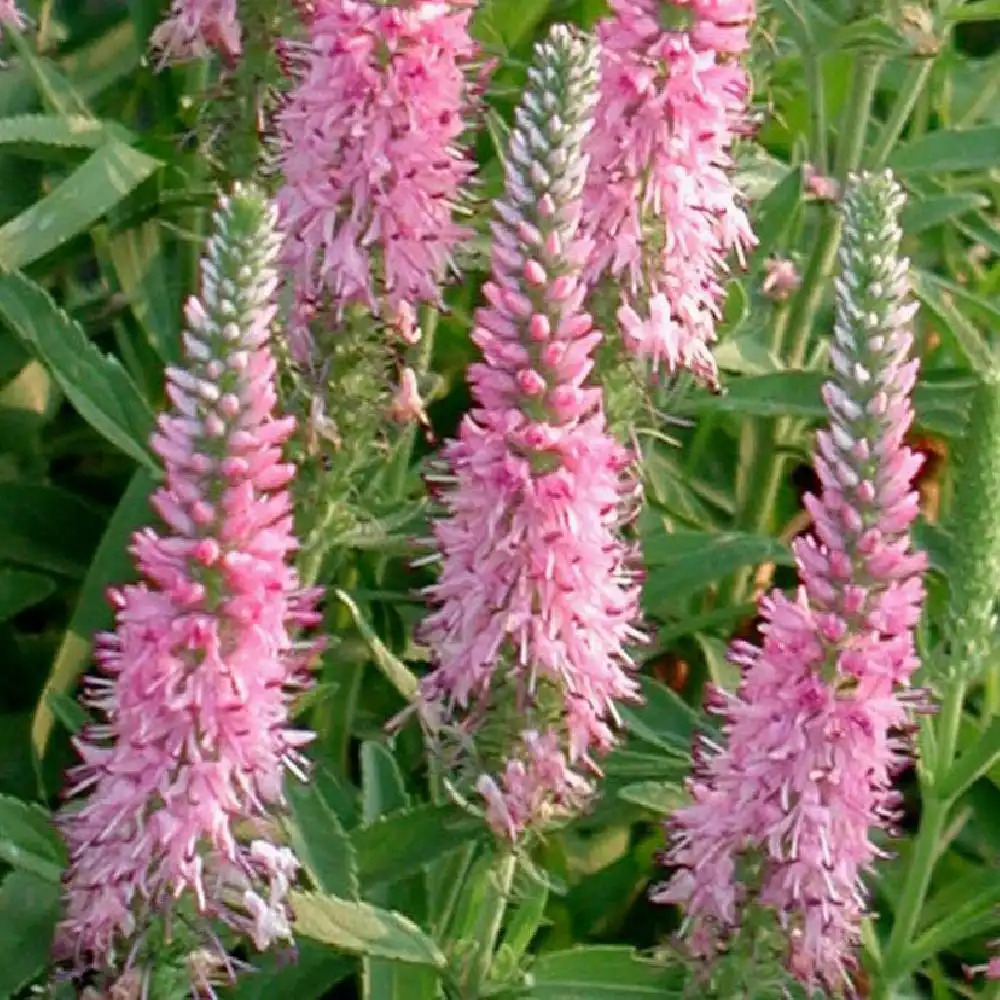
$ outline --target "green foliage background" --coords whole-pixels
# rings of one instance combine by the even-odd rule
[[[411,639],[421,608],[413,593],[430,577],[408,563],[428,518],[420,467],[432,447],[418,429],[394,430],[383,419],[395,359],[375,356],[360,323],[334,345],[327,424],[306,411],[312,387],[289,377],[286,394],[308,427],[334,430],[301,442],[304,573],[331,586],[325,621],[332,640],[304,714],[317,733],[315,782],[292,790],[290,834],[316,891],[298,896],[299,962],[269,955],[233,992],[239,998],[431,1000],[439,996],[545,1000],[635,1000],[681,994],[686,976],[669,949],[678,914],[647,902],[664,816],[680,802],[704,681],[733,685],[724,645],[752,628],[756,587],[791,582],[788,539],[799,526],[812,428],[824,416],[819,393],[832,310],[825,283],[836,241],[836,210],[808,195],[804,163],[833,172],[890,165],[910,192],[904,221],[915,277],[923,371],[916,397],[918,444],[929,456],[918,542],[931,553],[929,622],[947,604],[953,450],[965,431],[970,395],[995,350],[1000,282],[1000,2],[923,4],[767,0],[760,10],[753,64],[760,129],[740,150],[739,177],[750,198],[760,247],[731,285],[718,353],[728,392],[715,397],[682,384],[650,396],[625,377],[611,402],[624,420],[638,410],[646,502],[639,526],[648,573],[643,600],[655,639],[643,665],[644,706],[623,712],[628,741],[608,759],[601,799],[590,813],[550,839],[503,884],[484,825],[431,793],[422,741],[413,724],[390,740],[384,725],[406,706],[400,692],[427,655]],[[45,979],[63,852],[48,823],[81,714],[72,698],[95,632],[111,624],[104,589],[131,577],[127,537],[151,517],[146,498],[158,472],[145,443],[162,396],[162,367],[176,358],[182,301],[191,292],[215,186],[249,164],[245,134],[218,130],[233,98],[200,63],[157,73],[145,53],[162,4],[39,0],[28,8],[37,31],[4,34],[7,64],[0,79],[0,999]],[[961,965],[984,961],[986,941],[1000,933],[1000,765],[991,757],[961,789],[912,938],[898,997],[998,996],[988,986],[966,984]],[[476,142],[486,195],[499,188],[497,144],[515,103],[533,42],[556,20],[590,26],[604,9],[598,0],[485,0],[476,23],[482,42],[503,58],[488,95],[489,117]],[[468,401],[463,374],[473,354],[468,335],[485,261],[480,247],[437,324],[431,356],[421,356],[436,439],[450,435]],[[865,939],[867,967],[877,976],[923,807],[910,773],[897,860],[881,867],[872,887],[879,916]],[[993,654],[985,679],[972,688],[957,730],[959,756],[1000,718],[1000,660]],[[766,261],[772,255],[792,258],[806,277],[802,292],[775,304],[760,291]],[[748,983],[738,969],[718,995],[782,995],[780,980]],[[498,895],[509,900],[498,937],[483,920],[498,909]],[[873,112],[859,121],[856,108],[870,96]]]

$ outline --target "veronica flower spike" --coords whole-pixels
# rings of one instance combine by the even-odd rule
[[[74,800],[60,817],[71,860],[65,881],[65,910],[57,933],[56,954],[76,967],[108,970],[142,960],[144,937],[155,921],[181,914],[184,926],[201,925],[211,941],[213,922],[249,937],[259,950],[291,934],[284,898],[297,864],[292,853],[274,839],[273,814],[281,807],[283,775],[305,771],[300,749],[310,736],[289,726],[289,701],[308,681],[307,665],[317,647],[294,638],[297,629],[317,623],[316,592],[302,592],[289,559],[296,546],[287,486],[295,469],[280,456],[294,421],[276,416],[275,361],[269,350],[280,244],[274,211],[260,193],[240,187],[221,202],[201,271],[202,293],[188,302],[183,364],[167,370],[167,392],[173,407],[161,416],[151,444],[164,465],[164,482],[151,501],[165,528],[138,531],[130,548],[143,581],[111,591],[116,630],[97,637],[98,673],[86,679],[84,703],[100,717],[74,740],[82,762],[71,770],[67,792]]]
[[[622,302],[618,317],[626,347],[654,370],[672,374],[683,367],[714,387],[718,377],[710,350],[724,292],[723,283],[731,254],[741,261],[755,239],[731,174],[731,145],[745,130],[751,81],[737,58],[748,47],[747,32],[754,15],[753,0],[610,0],[610,16],[600,22],[601,62],[600,97],[594,126],[585,146],[591,160],[584,205],[584,228],[595,244],[586,271],[591,282],[609,274],[621,288]]]
[[[587,162],[580,149],[591,124],[598,61],[593,43],[559,25],[537,49],[505,162],[506,185],[493,226],[492,276],[483,289],[488,304],[478,311],[473,337],[484,357],[470,372],[476,406],[443,454],[448,473],[442,498],[445,514],[434,527],[442,574],[428,592],[433,608],[423,632],[436,666],[423,683],[422,696],[438,717],[452,715],[473,731],[497,713],[512,720],[510,738],[484,767],[477,782],[491,823],[500,835],[513,840],[559,813],[576,810],[589,794],[595,755],[612,746],[616,700],[636,696],[626,646],[636,636],[638,584],[629,566],[633,554],[618,533],[631,486],[629,454],[606,432],[601,389],[588,382],[600,334],[581,305],[587,289],[582,274],[591,246],[580,234],[581,197]]]
[[[452,253],[472,232],[455,220],[455,211],[475,166],[459,144],[471,95],[469,72],[478,50],[468,31],[475,0],[417,0],[401,5],[354,0],[317,0],[308,21],[309,46],[288,45],[288,62],[296,81],[277,118],[284,185],[278,197],[287,240],[283,259],[292,276],[296,307],[293,345],[297,355],[309,354],[308,321],[316,308],[328,303],[336,311],[357,302],[392,323],[419,303],[440,303],[440,286],[452,264]]]
[[[785,943],[787,968],[810,988],[838,994],[848,988],[867,904],[863,878],[880,855],[873,833],[893,828],[897,804],[892,777],[910,754],[906,736],[923,695],[908,688],[917,663],[913,633],[923,601],[924,554],[913,551],[909,530],[919,507],[912,483],[922,459],[903,443],[913,418],[911,395],[917,372],[910,322],[917,307],[908,299],[908,263],[899,256],[902,191],[890,175],[852,177],[846,192],[830,379],[823,389],[829,424],[818,435],[814,462],[823,490],[805,501],[813,520],[813,534],[796,540],[794,549],[801,585],[794,598],[776,592],[762,600],[762,644],[735,643],[729,655],[743,670],[738,693],[713,692],[709,707],[723,719],[724,746],[703,742],[689,786],[693,801],[673,816],[667,862],[675,871],[656,898],[684,906],[686,939],[696,956],[715,957],[726,938],[738,933],[743,912],[752,901],[774,913]]]

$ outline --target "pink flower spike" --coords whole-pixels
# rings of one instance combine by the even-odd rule
[[[724,294],[723,281],[731,254],[741,261],[756,241],[732,180],[730,148],[736,136],[744,131],[750,78],[732,56],[747,48],[747,31],[754,14],[751,0],[610,0],[611,15],[597,26],[602,50],[600,96],[594,127],[584,147],[590,159],[583,209],[584,232],[594,242],[586,273],[591,283],[608,274],[623,286],[623,302],[648,328],[640,335],[627,336],[626,345],[657,370],[672,374],[692,361],[694,374],[712,383],[715,364],[706,360]],[[689,27],[663,27],[671,13]]]
[[[151,444],[164,462],[164,481],[151,500],[167,521],[167,532],[137,531],[131,549],[143,580],[110,593],[117,629],[97,638],[98,675],[85,679],[83,700],[102,720],[74,740],[82,761],[69,774],[69,792],[88,796],[58,817],[69,851],[64,914],[57,931],[56,956],[81,968],[108,970],[143,959],[142,943],[151,923],[180,909],[186,922],[202,920],[207,941],[219,941],[209,923],[217,920],[262,948],[290,935],[285,897],[298,863],[289,850],[272,843],[285,770],[300,776],[306,768],[300,750],[310,735],[290,728],[290,701],[305,685],[316,644],[296,641],[295,631],[316,623],[317,591],[303,591],[288,558],[295,549],[287,487],[293,469],[279,455],[293,422],[275,417],[275,366],[268,346],[279,249],[275,210],[254,190],[239,187],[221,202],[202,272],[201,302],[191,308],[186,364],[168,371],[175,409],[162,419]],[[227,365],[234,353],[244,353],[246,364]]]
[[[299,353],[308,349],[304,326],[316,306],[328,302],[338,311],[350,303],[362,303],[374,312],[393,318],[412,312],[418,303],[436,303],[456,249],[472,232],[455,221],[455,211],[475,166],[460,146],[465,113],[474,94],[468,77],[478,49],[469,34],[471,4],[432,0],[419,0],[400,6],[357,0],[317,0],[308,24],[308,47],[289,47],[295,83],[277,117],[284,185],[277,197],[286,236],[284,263],[291,273],[296,300]],[[405,340],[413,324],[404,320],[399,326]]]
[[[773,912],[786,940],[785,965],[808,989],[839,995],[848,983],[867,907],[863,878],[879,856],[871,831],[892,826],[899,801],[892,778],[909,757],[910,712],[918,700],[907,688],[917,664],[913,634],[923,598],[924,554],[912,552],[909,532],[918,504],[900,505],[918,465],[902,442],[913,416],[909,395],[913,387],[906,262],[899,258],[902,191],[890,175],[853,177],[843,200],[844,228],[833,344],[834,375],[826,387],[829,429],[820,433],[814,461],[823,488],[820,497],[806,497],[815,533],[793,545],[801,584],[794,601],[779,592],[761,600],[763,642],[758,647],[736,642],[729,655],[743,670],[739,691],[721,707],[726,746],[705,745],[688,786],[694,801],[672,816],[667,863],[676,870],[655,898],[685,907],[688,945],[697,956],[712,959],[739,930],[741,910],[751,899]],[[737,880],[742,858],[755,857],[746,885]]]
[[[628,567],[635,553],[617,535],[630,490],[629,455],[607,432],[600,389],[585,384],[599,338],[581,307],[579,210],[583,179],[581,142],[590,120],[597,70],[594,47],[559,25],[538,46],[510,142],[505,197],[499,202],[491,276],[475,324],[485,359],[470,370],[475,406],[443,453],[451,475],[441,498],[445,513],[433,527],[442,573],[426,593],[433,608],[422,627],[422,640],[432,652],[434,669],[422,682],[420,699],[429,718],[449,719],[452,729],[499,748],[484,762],[472,759],[474,782],[486,803],[486,818],[499,836],[513,840],[579,808],[589,795],[593,756],[611,749],[616,701],[637,696],[626,647],[637,638],[638,586]]]

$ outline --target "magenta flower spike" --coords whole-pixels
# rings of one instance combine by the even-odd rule
[[[710,348],[719,314],[728,259],[733,253],[739,260],[756,241],[730,175],[730,146],[744,129],[750,82],[736,57],[746,49],[748,26],[754,15],[753,0],[610,0],[611,15],[597,27],[602,50],[600,93],[594,127],[585,146],[591,162],[584,202],[583,228],[595,244],[586,271],[591,282],[608,273],[622,287],[622,305],[618,315],[626,348],[653,368],[671,374],[683,367],[713,386],[718,378]]]
[[[280,243],[273,209],[259,193],[239,187],[221,203],[201,271],[201,296],[188,302],[183,364],[166,372],[171,411],[162,415],[151,445],[163,462],[165,479],[150,501],[166,527],[162,534],[148,527],[135,535],[131,549],[143,581],[110,592],[116,618],[115,632],[97,636],[98,675],[86,678],[84,703],[100,717],[74,740],[82,762],[70,771],[67,795],[81,799],[65,808],[59,820],[69,849],[64,915],[57,934],[56,954],[80,967],[112,968],[138,955],[149,923],[174,911],[220,921],[262,949],[290,933],[284,897],[297,863],[289,850],[273,841],[273,814],[281,805],[284,772],[302,776],[306,766],[299,750],[311,736],[289,726],[289,702],[308,682],[308,666],[317,644],[296,642],[294,632],[317,622],[316,591],[302,591],[288,559],[296,547],[287,487],[295,469],[280,456],[294,420],[276,417],[275,362],[269,350]]]
[[[150,40],[151,47],[159,52],[163,63],[171,63],[203,58],[217,50],[229,59],[237,58],[242,53],[241,28],[237,14],[236,0],[173,0],[167,16],[154,31]]]
[[[685,932],[693,954],[710,959],[728,936],[737,932],[743,910],[752,902],[774,911],[788,942],[788,969],[809,987],[840,993],[853,966],[867,899],[862,879],[879,855],[872,832],[892,828],[897,801],[892,778],[909,753],[910,710],[919,696],[907,688],[916,665],[913,632],[922,605],[924,555],[913,551],[908,531],[919,507],[912,481],[922,460],[902,443],[913,417],[910,395],[918,372],[909,325],[916,307],[908,301],[907,262],[899,258],[901,190],[889,174],[851,179],[843,205],[845,223],[831,360],[834,374],[824,387],[829,426],[818,434],[815,461],[823,492],[806,500],[815,531],[793,546],[802,587],[792,599],[777,591],[761,601],[763,644],[735,643],[730,656],[743,670],[738,693],[713,692],[709,708],[723,719],[724,747],[706,739],[698,749],[690,790],[694,802],[673,815],[667,863],[676,871],[655,898],[685,907]]]
[[[442,498],[446,514],[434,527],[442,574],[427,593],[434,608],[422,631],[436,666],[423,682],[422,697],[434,716],[465,715],[461,727],[474,730],[508,698],[516,746],[503,745],[478,782],[490,822],[499,834],[513,840],[558,812],[575,810],[588,795],[595,754],[612,746],[616,701],[636,696],[626,644],[636,637],[638,583],[628,567],[632,552],[618,536],[629,480],[630,455],[607,433],[600,389],[589,382],[593,352],[602,337],[581,305],[587,289],[581,273],[591,247],[578,231],[586,163],[580,147],[592,121],[597,56],[591,43],[560,25],[538,46],[505,161],[506,191],[496,205],[491,279],[483,289],[488,304],[478,311],[473,337],[484,357],[470,372],[476,406],[442,456],[449,470]]]
[[[468,74],[478,49],[468,33],[474,0],[411,0],[398,6],[355,0],[318,0],[310,20],[308,48],[288,50],[298,80],[278,116],[284,186],[277,197],[287,238],[283,261],[293,275],[298,321],[296,353],[308,351],[305,326],[315,306],[326,299],[337,309],[358,302],[391,321],[417,303],[440,303],[440,286],[452,264],[452,253],[472,232],[455,221],[455,209],[475,166],[459,146],[471,93]]]

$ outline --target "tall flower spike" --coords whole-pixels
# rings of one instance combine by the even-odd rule
[[[457,145],[464,129],[463,117],[470,95],[467,72],[477,51],[468,31],[474,0],[412,0],[401,7],[357,0],[317,0],[309,26],[309,48],[289,51],[299,80],[278,116],[284,185],[278,197],[287,238],[284,261],[293,274],[298,320],[294,343],[298,354],[307,352],[305,325],[315,305],[328,298],[336,308],[359,302],[391,321],[416,302],[440,302],[440,288],[457,245],[471,233],[453,220],[454,208],[475,166]]]
[[[222,921],[263,948],[290,933],[283,899],[296,864],[290,850],[273,844],[268,819],[281,802],[284,769],[302,775],[301,747],[311,736],[289,728],[289,699],[308,681],[307,666],[316,647],[293,641],[293,630],[316,623],[316,591],[303,592],[287,559],[296,546],[287,487],[295,468],[281,460],[281,448],[294,427],[291,418],[275,418],[275,362],[268,347],[278,278],[275,263],[280,246],[274,211],[259,193],[239,187],[221,203],[202,269],[202,298],[188,301],[184,367],[168,369],[167,391],[174,408],[161,417],[151,445],[164,462],[165,482],[151,500],[167,531],[137,531],[131,548],[144,581],[111,592],[117,631],[97,637],[100,675],[86,678],[84,701],[102,717],[75,740],[82,763],[71,770],[67,795],[88,795],[82,805],[65,811],[60,821],[69,848],[64,917],[57,934],[57,955],[81,966],[111,967],[139,953],[150,920],[176,910]]]
[[[435,715],[469,712],[463,727],[474,728],[508,699],[514,737],[495,754],[496,772],[482,774],[479,785],[491,824],[511,840],[560,810],[576,808],[590,789],[580,770],[593,769],[592,755],[611,746],[616,700],[636,695],[624,646],[635,636],[638,584],[625,566],[632,555],[618,535],[631,456],[606,432],[600,389],[586,384],[600,336],[581,307],[586,290],[581,271],[591,247],[579,234],[580,199],[587,164],[580,147],[591,124],[597,68],[593,44],[559,25],[537,47],[505,162],[506,192],[496,206],[491,280],[483,288],[488,305],[478,311],[473,336],[485,359],[470,370],[476,406],[443,454],[452,476],[442,498],[448,516],[434,526],[442,567],[440,578],[427,592],[435,608],[422,632],[437,664],[422,684],[422,698]]]
[[[153,32],[150,42],[153,49],[159,51],[163,64],[203,58],[216,51],[233,60],[242,52],[241,29],[237,15],[236,0],[172,0],[168,16]]]
[[[879,854],[871,839],[872,828],[891,826],[896,804],[891,778],[907,755],[908,708],[917,695],[905,692],[916,664],[912,634],[922,603],[923,554],[912,552],[908,530],[917,512],[918,498],[910,486],[922,460],[902,444],[913,414],[910,398],[918,363],[908,359],[913,340],[909,325],[916,307],[908,303],[907,261],[899,259],[901,191],[889,174],[852,179],[845,197],[831,379],[823,389],[830,425],[818,435],[815,464],[822,486],[822,496],[806,499],[816,534],[797,540],[794,550],[802,586],[794,600],[776,592],[761,602],[763,645],[733,644],[730,657],[743,669],[739,693],[713,692],[709,708],[723,718],[724,749],[706,741],[699,747],[690,789],[694,802],[674,815],[667,862],[677,870],[655,898],[684,905],[690,948],[701,957],[713,956],[721,939],[737,930],[742,909],[752,900],[776,913],[788,939],[788,968],[806,984],[838,993],[846,984],[867,902],[861,879]]]
[[[602,50],[600,97],[595,124],[586,146],[592,163],[584,200],[584,228],[595,244],[586,274],[592,282],[607,272],[624,286],[619,317],[626,347],[657,370],[673,373],[684,367],[714,387],[718,374],[708,346],[714,339],[728,257],[734,251],[739,259],[755,241],[737,191],[729,176],[731,142],[744,127],[750,80],[734,56],[747,48],[747,27],[753,16],[753,0],[611,0],[611,16],[598,27]]]

